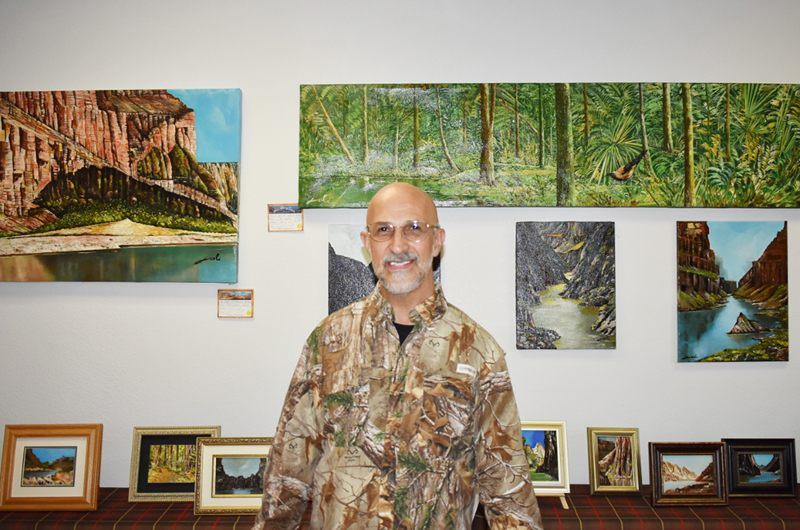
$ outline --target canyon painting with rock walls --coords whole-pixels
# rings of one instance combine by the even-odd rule
[[[235,282],[237,266],[241,97],[240,90],[87,90],[24,92],[0,92],[0,280],[13,281],[72,280],[87,281],[194,281]]]
[[[678,272],[677,276],[678,304],[679,362],[752,361],[788,361],[788,255],[786,222],[712,221],[678,222]]]
[[[516,236],[516,306],[517,336],[516,345],[518,349],[612,349],[616,347],[615,248],[614,222],[518,222]]]

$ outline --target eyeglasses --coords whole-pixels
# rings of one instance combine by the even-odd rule
[[[419,242],[423,240],[433,231],[440,228],[441,226],[423,223],[415,220],[407,222],[403,227],[399,227],[404,238],[412,242]],[[390,240],[394,236],[395,230],[395,226],[390,223],[376,223],[366,227],[369,235],[374,241],[383,242]]]

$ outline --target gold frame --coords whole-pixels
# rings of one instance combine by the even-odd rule
[[[557,495],[561,495],[570,493],[570,485],[569,478],[566,421],[520,421],[522,430],[552,430],[557,432],[556,446],[557,450],[559,478],[557,481],[540,481],[532,480],[534,488],[535,494],[539,496]]]
[[[212,514],[239,515],[254,514],[258,512],[262,504],[262,494],[256,494],[222,498],[214,495],[215,468],[213,464],[215,456],[235,456],[266,457],[269,453],[273,441],[273,437],[261,437],[257,438],[204,438],[198,440],[196,485],[194,497],[194,515]]]
[[[142,446],[144,436],[182,436],[186,437],[194,436],[196,441],[199,437],[219,437],[221,433],[221,426],[192,426],[190,427],[134,427],[128,498],[128,502],[191,502],[194,497],[194,491],[179,491],[186,486],[177,487],[172,491],[164,491],[169,489],[161,487],[161,491],[140,491],[144,485],[140,485],[139,480],[143,463],[141,459]]]
[[[93,511],[97,509],[98,500],[103,424],[39,424],[37,425],[5,425],[2,459],[2,470],[0,474],[0,510],[8,511],[14,510],[57,511],[61,510],[76,511]],[[77,469],[83,469],[83,490],[81,496],[14,496],[13,471],[19,464],[17,457],[17,440],[27,438],[86,438],[85,464]]]
[[[587,435],[589,466],[590,494],[608,494],[638,492],[641,486],[641,460],[639,436],[639,428],[597,428],[587,427]],[[605,485],[600,484],[599,453],[598,436],[627,436],[631,438],[631,461],[633,486]]]

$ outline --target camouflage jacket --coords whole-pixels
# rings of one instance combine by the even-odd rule
[[[478,494],[492,529],[541,529],[541,517],[529,477],[518,413],[503,353],[491,335],[456,307],[448,304],[440,290],[412,311],[413,330],[401,346],[389,306],[377,287],[370,296],[327,317],[309,336],[290,384],[264,474],[263,505],[256,518],[256,530],[287,530],[297,528],[310,498],[312,502],[311,530],[349,530],[380,529],[423,530],[470,530]]]

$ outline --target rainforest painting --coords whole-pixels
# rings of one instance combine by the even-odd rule
[[[364,208],[378,188],[392,181],[406,181],[425,189],[439,206],[714,207],[797,207],[800,199],[800,85],[716,83],[479,83],[471,84],[349,85],[300,85],[299,203],[302,208]]]

